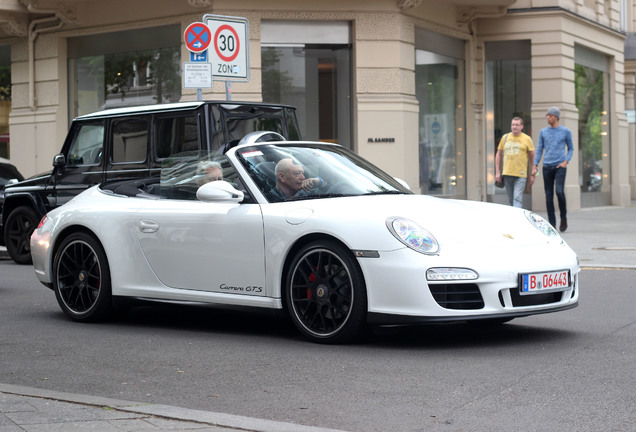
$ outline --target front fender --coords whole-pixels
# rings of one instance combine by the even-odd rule
[[[3,228],[9,215],[15,208],[22,206],[27,206],[33,209],[39,218],[43,217],[48,212],[46,204],[39,195],[26,192],[19,192],[9,195],[5,195],[4,201],[1,205],[0,212],[1,217],[0,222],[0,241],[4,244]]]

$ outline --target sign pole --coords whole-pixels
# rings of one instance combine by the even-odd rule
[[[225,81],[226,95],[226,99],[227,101],[231,101],[232,100],[232,96],[231,81]]]

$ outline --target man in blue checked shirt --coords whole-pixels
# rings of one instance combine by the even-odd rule
[[[573,143],[570,129],[559,125],[560,111],[558,107],[550,107],[545,115],[549,126],[542,129],[539,135],[534,162],[533,175],[538,172],[538,165],[545,151],[543,166],[544,186],[546,201],[546,207],[549,221],[556,229],[556,220],[554,202],[554,192],[556,192],[560,213],[560,222],[559,231],[564,232],[567,228],[567,214],[566,199],[564,189],[567,166],[573,155]]]

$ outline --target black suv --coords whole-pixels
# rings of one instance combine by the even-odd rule
[[[54,157],[52,171],[5,187],[4,201],[0,197],[0,244],[4,244],[10,257],[17,263],[26,264],[31,263],[30,236],[42,217],[49,211],[67,202],[73,197],[89,187],[111,179],[137,178],[159,175],[162,161],[173,155],[185,152],[225,152],[247,134],[257,131],[273,131],[290,140],[301,140],[294,107],[260,103],[225,101],[203,101],[113,109],[81,116],[73,120],[60,154]]]

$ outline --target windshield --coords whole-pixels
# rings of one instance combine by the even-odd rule
[[[165,159],[162,163],[161,177],[156,192],[161,198],[191,200],[196,199],[197,189],[205,183],[218,180],[225,180],[236,188],[243,189],[236,172],[225,156],[216,153],[198,152],[184,152]]]
[[[228,103],[212,105],[212,114],[215,121],[215,132],[212,136],[212,149],[219,149],[223,153],[236,145],[241,138],[254,131],[268,131],[275,132],[283,136],[288,140],[296,140],[300,139],[294,108],[284,106],[241,103],[237,104]]]
[[[390,176],[352,152],[338,145],[316,143],[312,144],[288,143],[240,147],[236,152],[238,158],[269,202],[278,202],[295,199],[306,199],[377,194],[389,194],[412,193]]]

